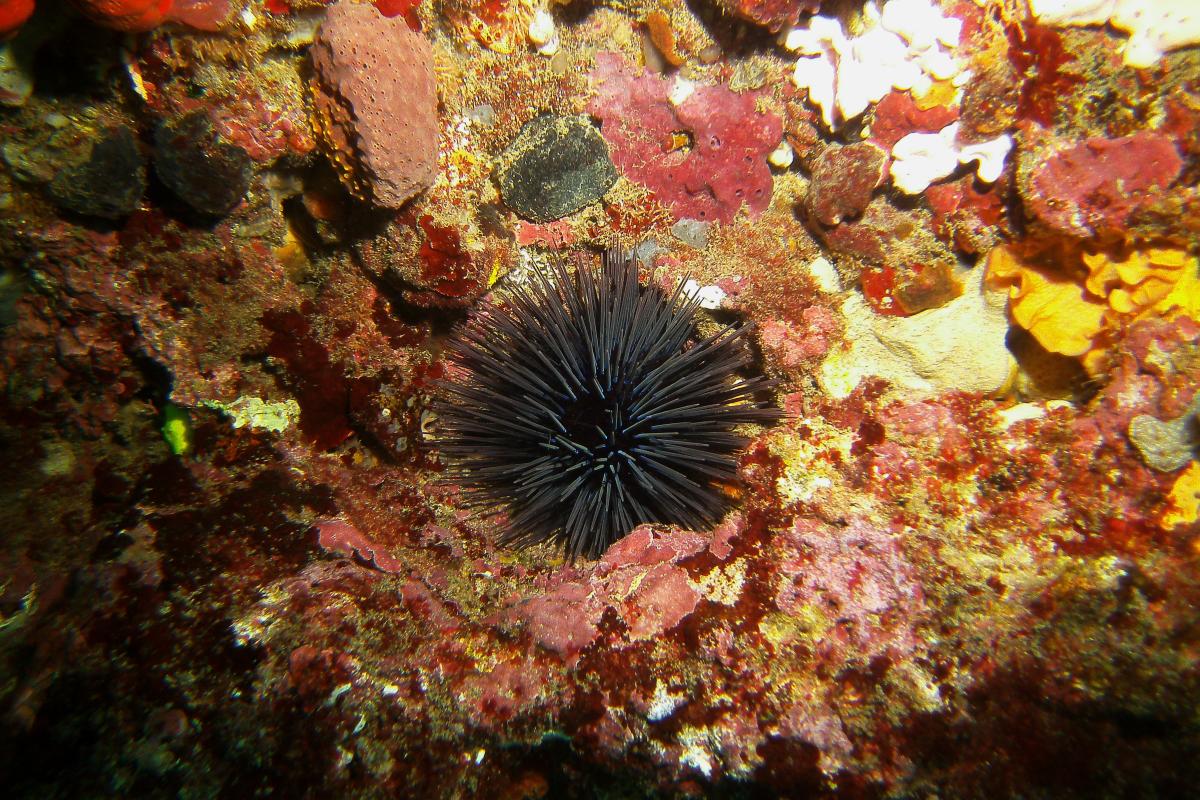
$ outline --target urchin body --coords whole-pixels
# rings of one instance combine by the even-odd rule
[[[728,327],[705,339],[698,336],[694,319],[698,301],[684,297],[681,284],[672,295],[639,283],[639,262],[621,251],[608,251],[597,274],[582,265],[571,276],[561,262],[513,292],[507,307],[494,308],[472,322],[448,345],[459,379],[441,384],[446,398],[438,405],[440,450],[451,478],[462,485],[471,504],[506,509],[509,518],[501,541],[524,545],[553,540],[571,558],[594,558],[639,524],[652,521],[703,529],[719,520],[727,505],[723,488],[736,480],[736,454],[747,442],[734,428],[745,423],[767,423],[779,413],[759,396],[770,384],[763,376],[742,377],[753,361],[744,340],[749,327]]]

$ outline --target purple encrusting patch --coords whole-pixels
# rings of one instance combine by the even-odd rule
[[[757,93],[736,93],[721,85],[696,87],[677,107],[669,101],[672,82],[644,70],[640,75],[616,53],[598,53],[592,78],[596,91],[587,111],[602,120],[602,134],[609,145],[615,166],[626,177],[647,187],[676,217],[730,223],[744,203],[751,218],[756,218],[769,206],[773,184],[766,157],[782,140],[782,123],[777,115],[756,111]],[[672,149],[673,133],[690,136],[691,148]]]

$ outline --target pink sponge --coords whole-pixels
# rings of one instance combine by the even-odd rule
[[[343,1],[329,8],[312,51],[315,79],[313,92],[316,127],[329,156],[338,167],[346,184],[357,196],[394,209],[431,184],[435,178],[438,134],[437,101],[431,44],[422,36],[412,31],[402,17],[385,18],[374,6]]]
[[[751,218],[757,218],[770,203],[773,181],[765,158],[782,140],[782,125],[777,115],[757,112],[755,93],[737,94],[723,86],[697,87],[676,107],[669,100],[672,83],[647,71],[639,74],[616,53],[598,53],[592,79],[597,91],[587,110],[602,121],[602,134],[609,144],[614,163],[624,176],[649,188],[677,217],[730,223],[744,202]],[[691,145],[678,147],[681,137]]]

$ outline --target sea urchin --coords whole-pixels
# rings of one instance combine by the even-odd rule
[[[570,558],[598,558],[608,546],[644,521],[702,528],[718,522],[727,502],[723,489],[736,480],[736,454],[747,441],[733,430],[742,423],[767,423],[779,417],[776,408],[759,397],[771,384],[764,376],[741,377],[753,360],[744,339],[750,327],[728,327],[701,339],[693,319],[699,300],[686,297],[682,283],[670,296],[656,287],[640,285],[638,259],[617,249],[606,252],[598,275],[581,264],[571,277],[561,259],[513,291],[506,307],[496,307],[471,322],[448,346],[457,379],[441,383],[446,396],[438,405],[440,450],[450,479],[463,486],[468,504],[507,510],[508,520],[500,541],[520,546],[554,540]]]

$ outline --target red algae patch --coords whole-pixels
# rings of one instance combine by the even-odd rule
[[[1111,139],[1097,138],[1079,143],[1054,147],[1031,175],[1032,198],[1028,204],[1030,212],[1040,220],[1064,233],[1080,236],[1118,233],[1131,214],[1154,199],[1178,177],[1184,164],[1170,136],[1144,131],[1129,136]]]

